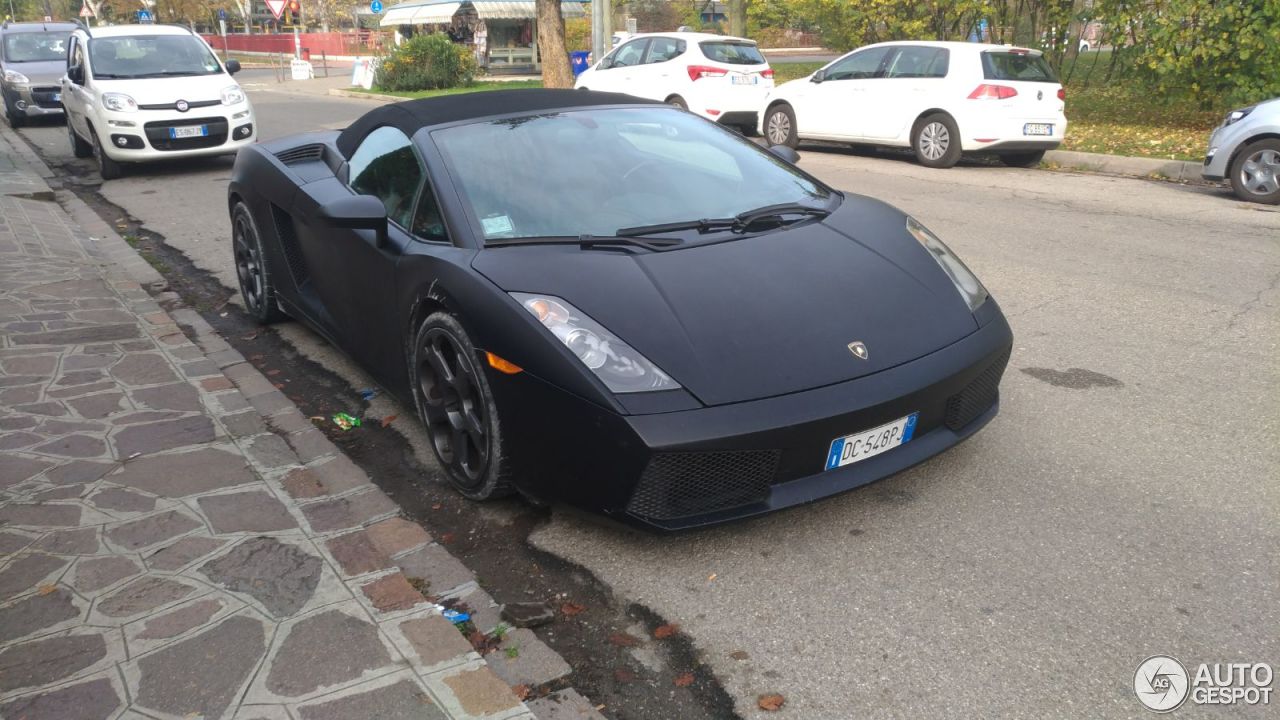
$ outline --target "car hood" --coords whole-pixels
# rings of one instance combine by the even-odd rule
[[[117,92],[129,95],[140,105],[171,104],[180,99],[192,102],[220,100],[222,88],[237,85],[236,81],[224,73],[214,75],[135,79],[105,80],[96,80],[97,85],[101,92]]]
[[[66,69],[66,60],[61,60],[51,61],[11,63],[5,63],[6,69],[21,73],[29,79],[31,85],[57,85]]]
[[[562,297],[627,342],[709,406],[780,395],[837,383],[878,372],[929,354],[977,330],[977,323],[947,276],[906,230],[902,212],[869,198],[850,197],[825,221],[736,240],[661,252],[630,253],[570,246],[511,246],[478,252],[473,267],[506,291],[550,294]],[[861,341],[868,352],[865,360],[855,355],[848,345]]]

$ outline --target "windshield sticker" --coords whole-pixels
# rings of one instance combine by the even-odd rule
[[[505,215],[497,215],[481,219],[485,237],[493,237],[512,233],[514,229],[510,218]]]

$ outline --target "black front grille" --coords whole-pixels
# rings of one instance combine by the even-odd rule
[[[291,165],[308,161],[319,160],[323,157],[324,145],[316,143],[317,144],[309,144],[287,149],[276,153],[276,157],[285,165]]]
[[[153,148],[163,151],[172,151],[207,148],[220,146],[226,142],[228,133],[228,123],[225,118],[207,117],[175,120],[148,122],[144,126],[147,138]],[[208,125],[208,135],[200,137],[172,139],[169,135],[169,130],[173,127],[195,126],[196,125]]]
[[[45,86],[31,88],[32,101],[38,106],[42,108],[51,109],[62,108],[62,102],[58,98],[61,91],[60,87]]]
[[[293,218],[284,210],[271,203],[272,214],[276,232],[288,266],[296,287],[300,287],[310,278],[301,250]]]
[[[780,453],[775,450],[733,451],[661,453],[653,457],[643,474],[626,508],[634,515],[655,520],[668,520],[745,506],[766,500],[777,469]]]
[[[178,110],[176,101],[172,103],[156,104],[140,104],[138,107],[143,110]],[[221,100],[210,100],[208,101],[189,101],[187,105],[188,109],[216,106],[221,104]]]
[[[1011,349],[1004,352],[961,391],[949,398],[946,406],[945,425],[953,431],[958,431],[987,411],[998,399],[998,386],[1010,357]]]

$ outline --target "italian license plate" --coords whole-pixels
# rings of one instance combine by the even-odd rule
[[[204,137],[208,135],[208,127],[204,125],[194,126],[171,127],[169,133],[170,139],[175,139],[199,137]]]
[[[732,84],[739,85],[754,85],[758,84],[758,77],[754,75],[734,75],[732,78]]]
[[[867,459],[909,442],[914,434],[918,413],[913,413],[907,416],[887,424],[836,439],[832,442],[828,454],[825,469],[830,470]]]
[[[1031,136],[1049,136],[1053,135],[1053,124],[1049,123],[1028,123],[1024,125],[1024,135]]]

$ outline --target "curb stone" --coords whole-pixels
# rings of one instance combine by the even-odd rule
[[[228,687],[242,698],[220,715],[255,710],[273,715],[307,709],[372,707],[395,700],[423,683],[432,702],[451,718],[536,718],[489,666],[401,575],[404,560],[430,549],[437,563],[448,560],[452,585],[433,589],[492,604],[476,611],[497,616],[496,604],[477,586],[474,577],[417,525],[400,518],[398,508],[278,390],[166,286],[164,279],[84,203],[65,190],[54,195],[67,206],[13,196],[14,188],[0,175],[0,211],[24,211],[14,219],[20,226],[31,212],[85,216],[85,223],[63,221],[50,247],[101,277],[109,291],[100,302],[127,308],[141,334],[114,347],[162,360],[151,371],[172,375],[178,383],[131,392],[198,398],[195,407],[209,434],[208,457],[242,457],[251,470],[229,486],[203,485],[196,467],[157,480],[139,476],[151,461],[168,462],[187,455],[178,448],[129,456],[92,475],[72,505],[46,504],[54,471],[78,467],[81,459],[62,465],[35,455],[12,455],[19,467],[5,494],[18,501],[0,504],[26,517],[5,515],[5,530],[54,554],[22,554],[23,546],[0,559],[0,572],[8,573],[24,562],[62,597],[60,587],[109,599],[82,619],[97,625],[133,627],[110,634],[102,652],[55,682],[99,676],[100,693],[139,700],[137,687],[153,706],[167,701],[148,677],[180,663],[169,655],[231,627],[248,639],[264,618],[279,617],[271,602],[225,579],[209,585],[212,558],[225,559],[255,543],[264,551],[292,547],[320,570],[311,599],[280,621],[258,671]],[[405,667],[376,678],[367,674],[298,694],[281,695],[270,691],[278,651],[294,634],[285,630],[334,612],[372,630],[376,639],[368,651]],[[18,176],[54,176],[10,129],[0,127],[0,149],[7,149],[22,191],[50,192],[46,182]],[[434,620],[439,641],[452,640],[451,651],[427,664],[422,638],[407,632],[408,623]],[[86,643],[103,636],[83,633],[96,629],[62,622],[5,639],[6,651],[33,645],[42,633],[67,628]],[[58,574],[49,577],[44,560],[65,552],[99,554],[99,531],[116,565],[94,562],[91,581],[86,560],[60,560]],[[38,700],[49,693],[50,683],[0,687],[0,706]],[[66,525],[73,510],[93,547],[52,546],[46,540],[67,536],[49,525]],[[13,345],[0,338],[0,360],[60,352],[58,348]],[[534,639],[556,662],[535,679],[541,684],[568,675],[569,669],[551,649]],[[43,585],[38,593],[20,590],[16,604],[2,596],[3,611],[46,596]],[[347,572],[353,558],[338,551],[351,546],[364,553],[362,564]],[[146,640],[173,626],[177,641]],[[94,501],[100,494],[140,513]],[[179,554],[160,571],[154,556]],[[110,550],[127,536],[135,551]],[[125,431],[105,430],[119,449]],[[52,373],[69,358],[68,349],[49,368]],[[432,574],[435,566],[417,564],[414,572]],[[176,491],[174,483],[192,483],[191,492]],[[67,273],[67,261],[55,261],[55,272]],[[107,426],[114,409],[95,425]]]

